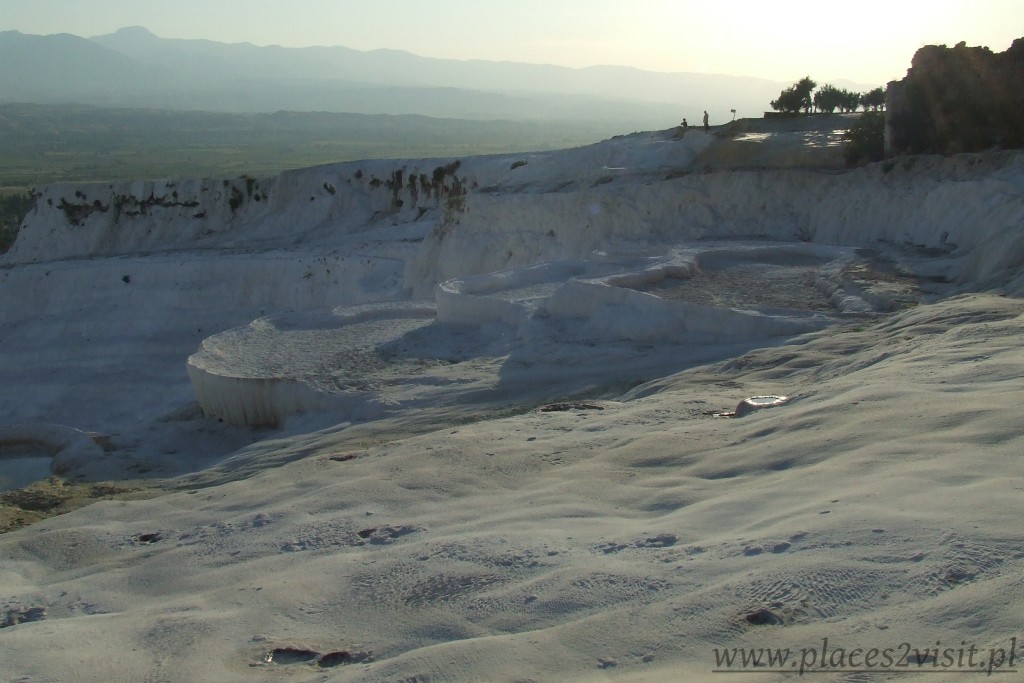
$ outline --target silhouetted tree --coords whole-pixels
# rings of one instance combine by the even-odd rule
[[[770,104],[774,110],[784,113],[798,113],[802,109],[809,113],[814,105],[812,94],[817,85],[809,76],[802,79],[789,88],[782,91],[778,99],[773,100]]]
[[[885,92],[881,86],[860,95],[860,103],[866,111],[870,108],[875,111],[882,109],[885,105]]]
[[[813,102],[817,111],[832,114],[837,108],[841,108],[844,98],[844,92],[831,84],[827,84],[814,93]]]
[[[855,112],[860,105],[861,101],[861,96],[859,93],[842,89],[841,92],[840,107],[841,111],[848,113]]]

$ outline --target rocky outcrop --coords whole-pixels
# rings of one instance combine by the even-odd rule
[[[996,53],[985,47],[968,47],[963,42],[954,47],[926,46],[917,51],[905,79],[889,84],[887,99],[887,154],[891,156],[906,153],[936,153],[947,154],[985,150],[995,147],[1007,149],[1024,147],[1024,39],[1020,37],[1006,52]]]

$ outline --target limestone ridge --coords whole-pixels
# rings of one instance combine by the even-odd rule
[[[393,225],[413,222],[457,203],[466,190],[465,179],[456,174],[459,161],[429,167],[391,162],[359,162],[284,173],[275,178],[195,179],[80,185],[60,184],[46,187],[35,194],[36,205],[22,234],[5,259],[11,264],[57,259],[125,255],[133,253],[247,246],[273,240],[283,245],[321,227],[343,233],[363,231],[387,220]]]
[[[845,171],[837,168],[748,168],[732,157],[720,164],[713,152],[724,142],[702,134],[674,142],[653,134],[637,134],[574,150],[453,160],[351,162],[287,172],[270,179],[149,181],[115,184],[54,185],[38,190],[36,206],[14,246],[4,258],[4,264],[182,250],[278,248],[317,241],[328,247],[360,234],[378,241],[422,242],[410,259],[406,285],[422,297],[439,281],[557,258],[579,258],[615,242],[746,236],[864,246],[880,241],[966,254],[1011,227],[1019,207],[1013,194],[1006,205],[985,209],[981,197],[1003,198],[1002,190],[1013,185],[1021,160],[1012,152],[994,157],[914,158]],[[1007,255],[965,276],[984,277],[993,268],[1017,263],[1013,252]]]

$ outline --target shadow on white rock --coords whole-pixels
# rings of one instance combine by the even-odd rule
[[[21,487],[52,474],[69,474],[95,464],[104,457],[104,453],[95,436],[72,427],[48,423],[31,423],[0,428],[0,460],[4,461],[5,476],[0,477],[0,490]]]

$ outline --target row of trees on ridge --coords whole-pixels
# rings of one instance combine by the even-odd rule
[[[828,113],[833,113],[837,110],[841,112],[854,112],[861,106],[865,111],[872,110],[877,111],[885,106],[885,91],[880,87],[865,93],[854,92],[827,84],[816,91],[817,83],[808,76],[781,92],[779,98],[770,102],[772,109],[784,113],[796,114],[802,111],[809,113],[813,111]]]

